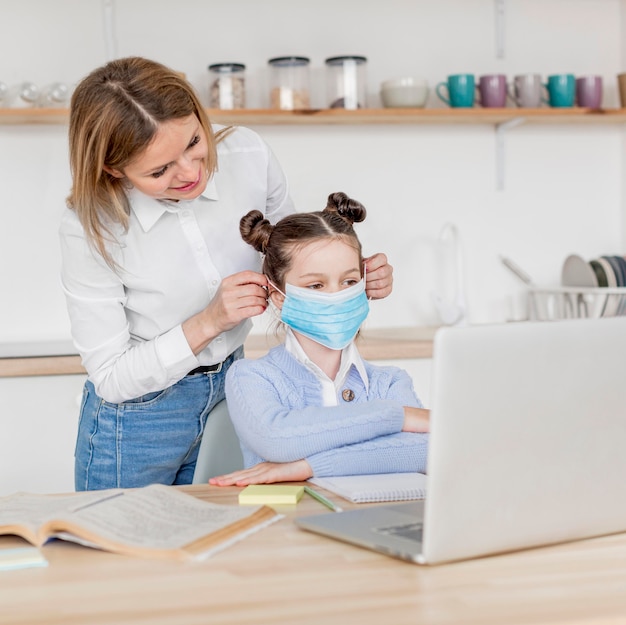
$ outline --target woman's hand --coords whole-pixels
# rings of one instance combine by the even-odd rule
[[[262,314],[267,309],[267,280],[264,275],[251,271],[243,271],[227,277],[222,281],[215,295],[205,309],[183,323],[182,328],[192,351],[196,354],[200,352],[215,338],[224,332],[230,330],[246,319]]]
[[[314,475],[311,468],[306,460],[301,460],[285,463],[279,463],[265,462],[258,464],[253,467],[228,474],[211,478],[209,480],[209,484],[220,486],[228,486],[233,485],[240,486],[244,486],[252,484],[265,484],[278,482],[299,481],[305,481]]]
[[[410,407],[405,406],[404,409],[405,417],[402,431],[406,432],[421,433],[429,432],[429,428],[430,410],[427,409]]]
[[[365,259],[366,271],[366,294],[369,299],[381,299],[386,297],[392,292],[393,278],[393,267],[388,262],[386,255],[382,253],[378,253]]]
[[[256,316],[263,313],[267,307],[267,280],[264,275],[251,271],[243,271],[227,277],[222,281],[215,295],[204,311],[210,317],[217,333],[220,334],[233,328],[245,319]]]

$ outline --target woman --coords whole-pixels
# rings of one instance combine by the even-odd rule
[[[364,283],[361,246],[352,225],[365,219],[365,207],[341,193],[329,195],[327,207],[321,212],[295,214],[282,219],[274,226],[258,211],[252,211],[241,220],[242,238],[264,255],[263,269],[270,286],[270,296],[286,329],[286,341],[258,360],[241,359],[231,367],[226,377],[226,394],[230,416],[240,439],[245,469],[208,480],[215,485],[239,485],[306,480],[311,477],[398,472],[426,472],[429,415],[414,392],[410,376],[399,368],[377,366],[362,360],[353,341],[369,310]]]
[[[72,187],[60,229],[63,283],[74,341],[89,376],[84,389],[76,447],[75,484],[77,490],[143,486],[150,483],[178,484],[191,483],[204,422],[211,408],[224,397],[224,375],[233,361],[242,356],[242,347],[253,317],[265,311],[267,280],[260,274],[257,254],[242,242],[237,228],[242,213],[256,207],[272,222],[294,211],[284,175],[268,146],[250,129],[212,127],[193,88],[176,72],[147,59],[134,57],[112,61],[88,75],[77,87],[71,100],[69,134]],[[380,253],[369,260],[368,294],[382,298],[391,291],[392,269]]]

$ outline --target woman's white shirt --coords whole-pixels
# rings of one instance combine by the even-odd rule
[[[131,208],[128,231],[117,228],[116,241],[107,247],[120,268],[113,270],[87,243],[82,226],[73,210],[65,210],[60,228],[62,259],[62,283],[66,298],[74,343],[98,395],[107,401],[117,403],[172,386],[194,367],[219,363],[242,344],[251,327],[249,320],[218,336],[196,357],[190,348],[180,326],[185,320],[203,310],[216,293],[222,279],[239,271],[260,269],[260,255],[240,238],[239,219],[250,210],[257,209],[273,222],[294,211],[284,173],[268,146],[257,134],[247,128],[238,128],[218,144],[218,169],[201,196],[191,201],[169,202],[152,199],[132,189],[129,193]]]

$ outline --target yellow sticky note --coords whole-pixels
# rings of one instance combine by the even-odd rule
[[[296,504],[300,499],[304,492],[304,486],[290,485],[261,484],[259,485],[250,485],[244,488],[239,494],[239,504]]]

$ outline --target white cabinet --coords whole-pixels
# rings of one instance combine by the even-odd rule
[[[86,375],[49,376],[15,377],[0,378],[0,491],[0,496],[19,491],[26,491],[42,493],[74,491],[73,464],[74,446],[77,428],[80,400]]]

